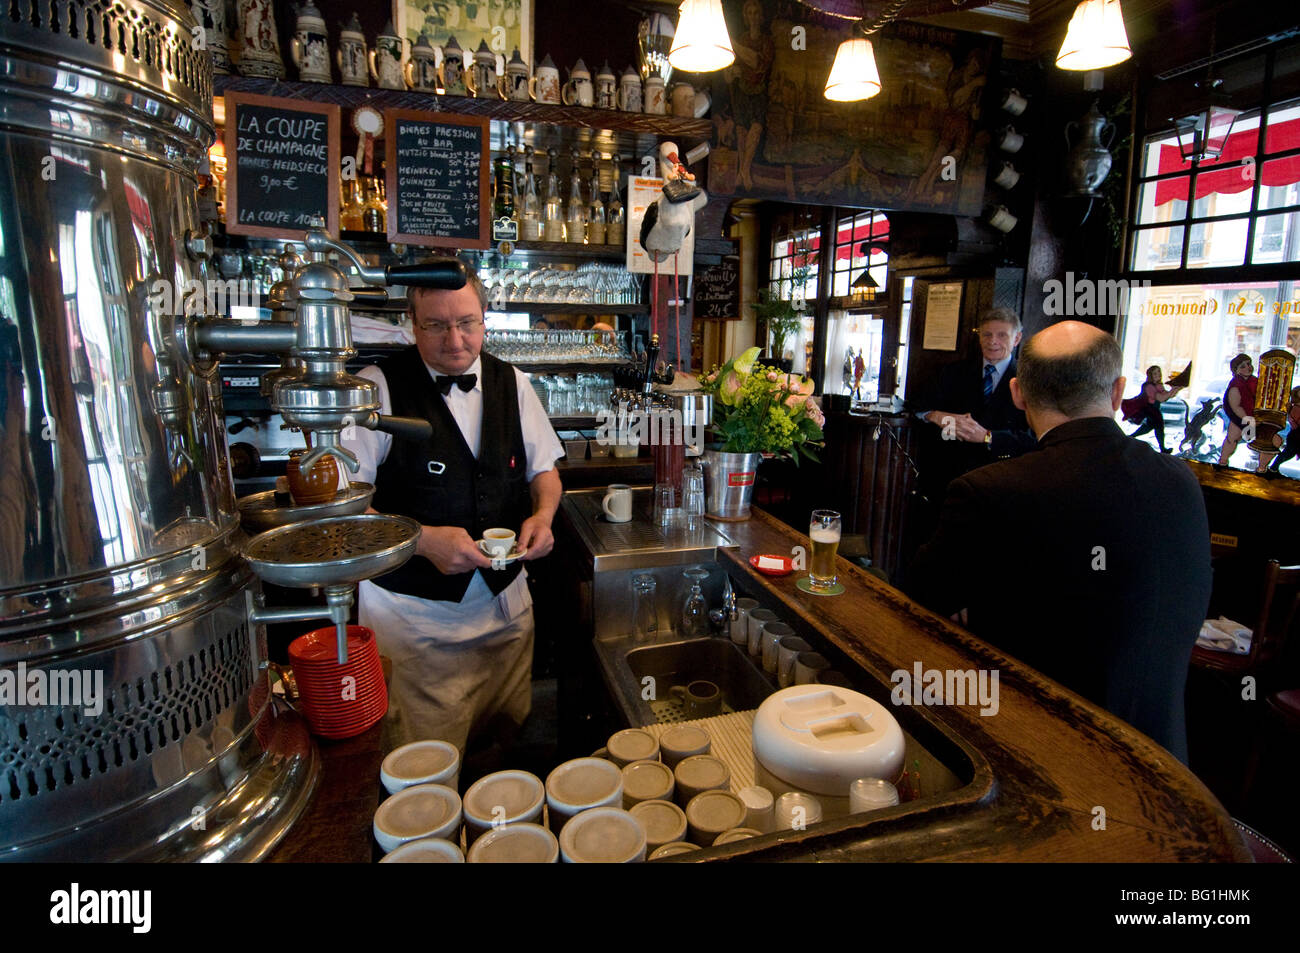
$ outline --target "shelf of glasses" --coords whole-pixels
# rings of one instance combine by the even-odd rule
[[[579,359],[559,359],[552,361],[522,360],[513,360],[509,356],[493,355],[509,362],[518,369],[527,373],[550,373],[561,371],[577,373],[598,372],[608,372],[613,368],[622,366],[630,362],[630,358],[625,355],[619,358],[589,360]]]
[[[624,245],[598,244],[589,244],[561,242],[520,241],[514,244],[514,250],[509,257],[538,255],[553,256],[561,258],[613,261],[623,261],[627,258]],[[503,258],[494,248],[481,253],[486,257]]]
[[[639,304],[571,303],[507,301],[499,308],[492,306],[488,307],[488,313],[572,314],[577,315],[632,315],[649,313],[649,305]]]

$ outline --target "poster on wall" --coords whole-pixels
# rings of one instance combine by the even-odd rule
[[[423,32],[438,51],[438,59],[441,63],[441,48],[453,35],[462,50],[471,56],[483,41],[499,56],[498,64],[502,69],[516,48],[526,63],[532,64],[533,0],[393,0],[393,18],[399,35],[414,45]]]
[[[654,261],[641,245],[639,240],[641,227],[647,208],[662,192],[664,179],[656,177],[630,176],[627,190],[626,269],[635,274],[673,275],[676,262],[676,273],[685,276],[691,275],[693,271],[695,228],[688,232],[677,255],[658,263],[657,269]]]
[[[933,350],[955,351],[957,347],[961,300],[963,284],[960,282],[929,284],[926,302],[923,348]]]
[[[882,208],[975,216],[981,211],[991,134],[980,120],[992,63],[1001,46],[998,38],[899,21],[872,37],[882,91],[866,101],[845,103],[826,100],[823,89],[839,43],[849,37],[854,25],[790,0],[722,0],[736,60],[732,66],[711,75],[713,146],[709,161],[709,190],[715,196],[766,198],[796,203]]]

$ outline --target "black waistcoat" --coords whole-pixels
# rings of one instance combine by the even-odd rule
[[[433,426],[432,439],[422,442],[393,439],[387,458],[377,469],[372,507],[379,512],[407,515],[425,525],[462,527],[477,541],[487,528],[504,527],[517,531],[532,511],[515,373],[511,366],[485,353],[481,355],[483,412],[479,459],[475,460],[415,346],[379,363],[388,383],[393,415],[426,418]],[[473,571],[444,576],[426,557],[414,556],[405,565],[372,581],[386,589],[431,600],[460,602],[472,579]],[[484,570],[484,578],[493,593],[498,594],[522,571],[519,561],[500,571]]]

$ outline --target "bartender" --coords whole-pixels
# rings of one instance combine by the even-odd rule
[[[411,516],[423,525],[414,556],[399,569],[359,585],[359,622],[375,631],[379,649],[394,662],[385,742],[390,747],[425,738],[454,742],[463,753],[471,738],[506,745],[530,712],[534,621],[522,563],[547,555],[554,545],[551,524],[563,492],[554,463],[564,452],[526,375],[482,350],[487,294],[472,269],[461,290],[410,289],[410,313],[416,345],[360,372],[378,386],[382,413],[422,418],[433,426],[432,438],[422,442],[405,441],[362,428],[350,428],[345,441],[361,462],[355,479],[375,484],[374,511]],[[478,545],[485,530],[496,526],[517,531],[517,557],[496,570]]]

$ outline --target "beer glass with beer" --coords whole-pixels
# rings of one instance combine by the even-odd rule
[[[809,572],[809,585],[815,590],[828,590],[834,588],[836,582],[835,561],[841,534],[841,513],[832,510],[820,509],[812,512],[810,527],[811,553]]]

